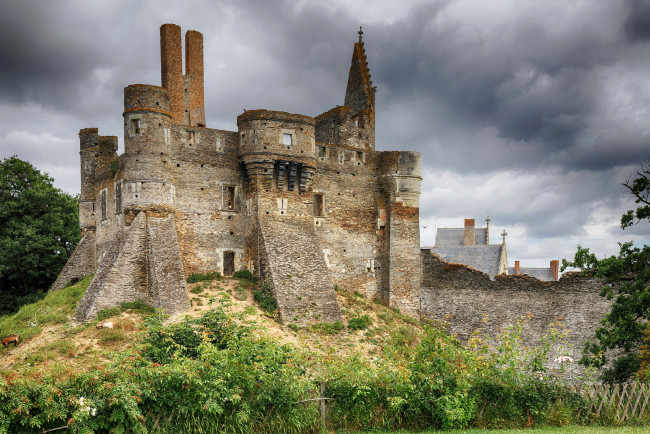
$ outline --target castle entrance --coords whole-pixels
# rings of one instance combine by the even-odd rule
[[[225,251],[224,254],[224,264],[223,269],[224,275],[231,275],[234,273],[235,269],[234,257],[235,253],[232,251]]]

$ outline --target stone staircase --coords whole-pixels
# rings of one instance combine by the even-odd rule
[[[263,252],[267,265],[267,276],[277,301],[281,319],[284,324],[293,323],[303,325],[315,322],[334,322],[342,319],[341,313],[323,254],[317,238],[311,218],[289,218],[277,216],[260,216],[258,220],[263,242]]]

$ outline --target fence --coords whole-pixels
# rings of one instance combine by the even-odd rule
[[[607,416],[615,418],[619,423],[631,419],[650,416],[650,408],[648,405],[650,398],[650,384],[644,383],[627,383],[611,385],[597,384],[576,387],[577,391],[589,402],[587,409],[587,414],[592,414],[598,417],[603,416]]]

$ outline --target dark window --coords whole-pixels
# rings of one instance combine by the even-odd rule
[[[140,120],[138,119],[132,119],[131,121],[132,125],[132,129],[134,134],[140,134]]]
[[[107,211],[106,196],[106,191],[105,189],[100,191],[100,201],[101,219],[104,220],[107,218]]]
[[[320,217],[325,216],[324,195],[322,194],[314,194],[314,215],[318,217]]]
[[[327,148],[323,146],[319,146],[319,157],[326,157],[327,149]]]
[[[223,185],[223,205],[224,209],[229,210],[236,210],[236,203],[235,186],[231,186]]]
[[[115,202],[116,214],[118,214],[122,212],[122,186],[121,182],[119,182],[115,184]]]

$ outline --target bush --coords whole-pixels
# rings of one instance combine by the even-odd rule
[[[102,321],[113,316],[120,314],[122,310],[119,308],[115,307],[113,308],[109,308],[101,310],[97,313],[97,318],[95,318],[99,321]]]
[[[242,279],[253,280],[253,276],[251,272],[249,270],[243,269],[245,270],[240,270],[233,273],[233,278]]]
[[[121,302],[121,310],[124,311],[129,310],[133,310],[140,313],[149,314],[155,312],[155,308],[147,304],[141,300],[137,300],[129,302]]]
[[[194,273],[189,276],[186,280],[187,283],[196,283],[202,281],[209,281],[221,278],[221,274],[218,272],[210,272],[208,273]]]
[[[274,297],[271,290],[270,284],[266,281],[263,281],[259,288],[253,291],[253,297],[260,307],[263,310],[272,316],[276,316],[278,311],[277,306],[277,301]]]
[[[311,327],[312,330],[318,332],[322,334],[329,335],[337,334],[345,327],[341,321],[337,321],[333,323],[321,323],[313,324]]]
[[[370,316],[366,314],[358,317],[353,317],[348,320],[348,328],[352,330],[363,330],[369,327],[373,322]]]

